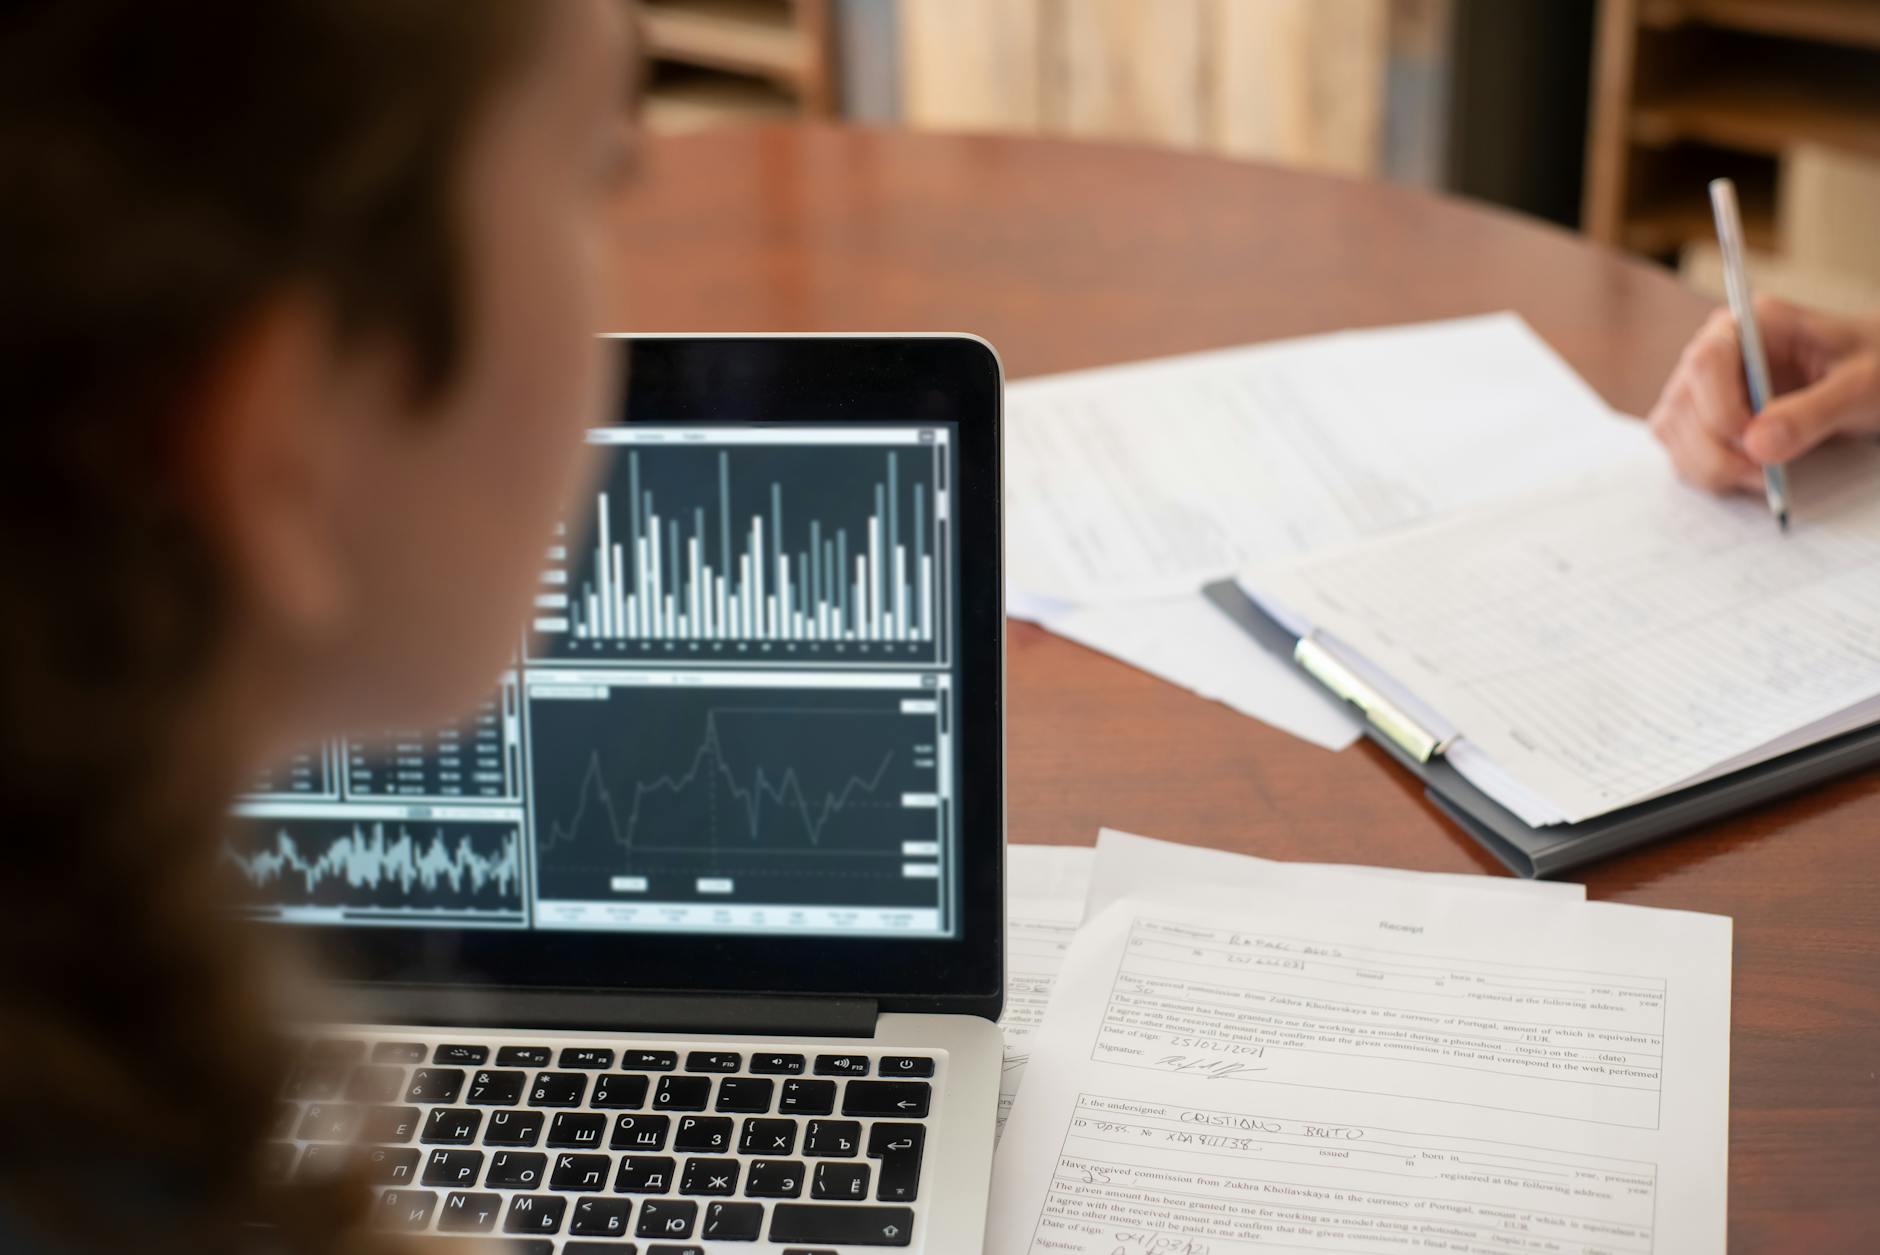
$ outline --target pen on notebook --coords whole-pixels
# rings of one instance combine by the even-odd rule
[[[1725,177],[1710,181],[1709,190],[1719,240],[1728,302],[1737,326],[1752,414],[1759,414],[1772,398],[1767,361],[1754,313],[1748,277],[1740,216],[1733,181]],[[1788,530],[1789,506],[1785,467],[1777,462],[1763,467],[1764,488],[1768,506],[1782,530]]]

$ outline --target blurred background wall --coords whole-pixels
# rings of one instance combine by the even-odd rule
[[[780,118],[839,118],[880,126],[1033,134],[1152,144],[1426,186],[1515,208],[1682,269],[1696,285],[1721,294],[1704,185],[1716,173],[1738,180],[1760,288],[1839,308],[1880,308],[1880,0],[642,0],[652,60],[648,126],[665,132]]]

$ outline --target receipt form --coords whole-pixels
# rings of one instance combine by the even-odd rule
[[[1067,958],[998,1152],[987,1250],[993,1254],[1238,1255],[1279,1251],[1620,1252],[1722,1252],[1725,1242],[1731,922],[1726,918],[1611,905],[1556,903],[1354,878],[1333,896],[1254,888],[1219,898],[1200,888],[1183,901],[1122,899],[1085,924]]]

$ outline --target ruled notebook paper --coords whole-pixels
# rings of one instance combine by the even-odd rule
[[[1716,499],[1676,483],[1657,457],[1638,458],[1600,477],[1241,579],[1249,593],[1414,698],[1460,737],[1448,754],[1456,769],[1531,824],[1576,822],[1701,782],[1880,718],[1880,447],[1842,444],[1792,467],[1796,525],[1779,533],[1760,499]]]

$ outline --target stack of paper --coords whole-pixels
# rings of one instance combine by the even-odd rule
[[[1103,833],[1092,872],[1087,917],[1061,955],[1045,1015],[1029,1036],[1030,1067],[999,1144],[987,1247],[991,1255],[1141,1252],[1237,1255],[1276,1250],[1513,1252],[1722,1251],[1726,1208],[1731,922],[1726,918],[1581,902],[1573,886],[1270,863]]]
[[[1496,315],[1417,326],[1353,332],[1186,356],[1013,383],[1007,392],[1008,599],[1013,612],[1320,744],[1339,748],[1355,738],[1353,724],[1287,668],[1248,648],[1199,596],[1201,585],[1257,563],[1293,558],[1427,521],[1464,506],[1525,491],[1564,472],[1604,467],[1639,447],[1639,425],[1615,415],[1515,314]]]
[[[1459,514],[1438,524],[1242,577],[1242,587],[1291,629],[1311,636],[1450,744],[1446,757],[1471,782],[1533,826],[1579,821],[1691,786],[1880,719],[1880,447],[1849,445],[1792,467],[1793,528],[1779,532],[1760,499],[1720,500],[1678,485],[1653,458],[1636,459],[1591,481],[1569,477],[1547,493]]]

